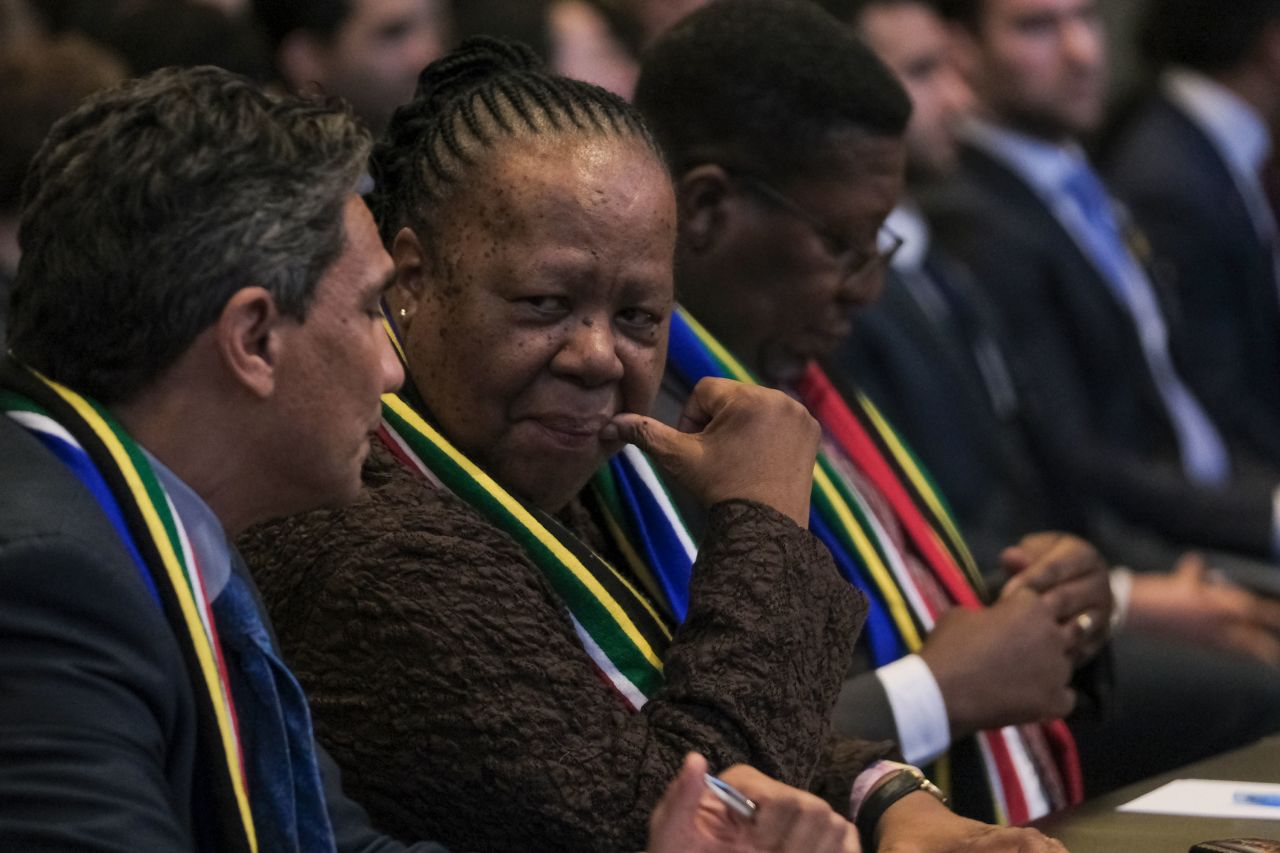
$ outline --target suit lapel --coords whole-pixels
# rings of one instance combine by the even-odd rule
[[[1102,360],[1115,367],[1127,367],[1131,380],[1137,382],[1143,407],[1172,433],[1164,405],[1146,363],[1134,321],[1126,308],[1120,304],[1102,273],[1053,214],[1045,200],[1020,177],[993,156],[967,143],[961,153],[964,170],[983,196],[1014,211],[1027,232],[1042,242],[1045,255],[1061,260],[1057,266],[1066,270],[1055,274],[1051,296],[1075,335],[1087,334],[1087,346],[1102,353]],[[1168,307],[1156,288],[1163,310]]]

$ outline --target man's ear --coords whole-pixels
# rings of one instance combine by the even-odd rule
[[[317,85],[322,87],[327,84],[326,65],[324,58],[325,48],[315,36],[303,30],[295,30],[283,38],[277,51],[277,62],[280,74],[289,87],[295,90],[306,91]]]
[[[413,229],[404,226],[395,236],[391,248],[391,254],[394,265],[394,282],[387,295],[387,300],[395,320],[402,333],[406,332],[428,290],[428,280],[433,262],[428,250]]]
[[[701,253],[713,248],[722,237],[733,215],[736,195],[732,191],[732,179],[723,167],[713,164],[702,164],[681,175],[676,184],[680,244],[693,253]]]
[[[255,396],[265,399],[273,393],[283,345],[282,324],[286,319],[280,312],[272,295],[263,288],[255,286],[239,289],[225,305],[215,325],[215,339],[217,350],[225,368],[233,381]]]

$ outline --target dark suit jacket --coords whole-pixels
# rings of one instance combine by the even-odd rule
[[[0,345],[5,341],[7,333],[7,323],[9,307],[10,295],[12,287],[12,277],[4,270],[0,268]]]
[[[940,240],[967,263],[1001,316],[1002,335],[1038,452],[1055,471],[1054,480],[1086,516],[1095,505],[1105,506],[1176,541],[1261,555],[1271,552],[1271,482],[1239,476],[1223,491],[1195,488],[1182,474],[1174,435],[1145,360],[1134,324],[1098,271],[1029,186],[989,155],[970,147],[962,153],[962,176],[949,195],[935,199],[929,208]]]
[[[945,268],[952,300],[936,307],[914,295],[912,288],[920,285],[896,270],[887,271],[882,298],[856,318],[854,332],[830,361],[828,373],[849,378],[872,399],[907,440],[949,502],[980,565],[995,566],[998,552],[1029,532],[1047,529],[1079,529],[1054,505],[1054,496],[1028,447],[1015,399],[1001,400],[999,412],[976,354],[980,335],[993,339],[992,329],[977,291],[960,266],[932,250],[925,270],[905,274],[938,278]]]
[[[195,851],[202,776],[196,750],[196,710],[189,680],[174,636],[98,504],[80,482],[31,435],[0,413],[0,681],[0,851]],[[342,795],[335,765],[320,751],[319,758],[340,852],[393,853],[410,849],[372,831],[361,809]],[[443,851],[435,845],[420,845],[414,852]]]
[[[1262,241],[1229,169],[1207,136],[1182,111],[1162,97],[1156,97],[1130,122],[1108,157],[1108,175],[1119,196],[1125,201],[1150,240],[1154,255],[1165,278],[1175,287],[1181,308],[1170,329],[1188,380],[1226,430],[1273,463],[1280,462],[1280,308],[1272,249]]]

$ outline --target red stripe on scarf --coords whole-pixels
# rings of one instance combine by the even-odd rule
[[[1073,736],[1065,722],[1059,719],[1047,722],[1042,726],[1062,776],[1069,804],[1076,805],[1084,801],[1084,784],[1078,749]]]
[[[959,566],[937,539],[933,530],[872,438],[818,365],[812,361],[795,389],[808,409],[885,498],[918,551],[955,602],[970,609],[980,609],[984,605]],[[1072,806],[1083,801],[1083,779],[1074,738],[1063,720],[1052,720],[1042,725]],[[1004,790],[1009,822],[1016,824],[1025,823],[1029,818],[1029,810],[1003,737],[994,736],[987,739]]]
[[[1019,825],[1027,823],[1030,819],[1030,811],[1010,753],[1002,732],[992,731],[985,739],[991,751],[1003,791],[1007,812],[1006,817],[1011,825]]]
[[[249,782],[247,765],[245,761],[237,713],[214,616],[210,604],[201,569],[193,547],[191,553],[196,580],[200,583],[205,614],[210,628],[210,643],[214,651],[217,668],[223,686],[231,724],[235,736],[243,785],[248,793]]]
[[[797,392],[815,417],[829,432],[887,500],[921,556],[933,569],[935,575],[956,604],[972,609],[981,608],[982,602],[961,569],[939,542],[934,532],[871,437],[817,364],[812,362],[796,386]]]
[[[410,457],[392,435],[385,424],[380,424],[376,436],[402,466],[419,478],[425,480],[426,478],[418,463]]]

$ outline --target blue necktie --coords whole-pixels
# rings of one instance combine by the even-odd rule
[[[251,806],[258,834],[259,850],[286,853],[335,853],[335,844],[315,755],[311,720],[303,690],[274,650],[250,588],[238,572],[232,570],[227,585],[213,605],[234,696],[250,789]]]
[[[1101,271],[1113,294],[1129,313],[1137,329],[1145,358],[1177,438],[1184,472],[1193,481],[1201,485],[1222,486],[1230,478],[1230,459],[1222,438],[1198,401],[1179,376],[1169,353],[1167,331],[1152,285],[1146,274],[1129,252],[1116,219],[1111,201],[1100,181],[1087,164],[1082,162],[1065,181],[1063,189],[1083,213],[1083,240],[1087,252]]]

